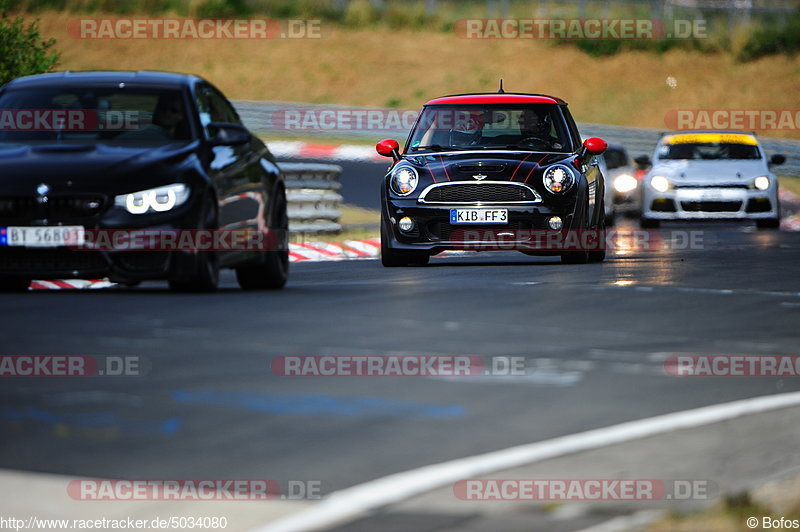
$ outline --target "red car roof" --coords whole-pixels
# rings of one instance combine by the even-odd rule
[[[484,94],[469,94],[446,96],[438,98],[429,101],[424,105],[474,104],[509,104],[532,103],[540,103],[561,104],[565,103],[562,99],[545,95],[531,94],[493,93],[486,93]]]

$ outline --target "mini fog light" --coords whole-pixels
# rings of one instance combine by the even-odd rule
[[[399,229],[403,232],[407,232],[412,231],[415,225],[414,222],[410,217],[404,217],[399,220],[398,225]]]
[[[553,216],[548,219],[548,224],[551,229],[556,230],[561,230],[563,227],[563,223],[562,219],[558,216]]]

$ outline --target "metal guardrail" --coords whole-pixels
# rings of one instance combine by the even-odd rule
[[[315,109],[355,109],[347,106],[324,105],[290,102],[264,101],[238,101],[234,103],[242,119],[248,128],[265,136],[279,134],[285,137],[289,132],[280,128],[281,119],[276,118],[273,122],[273,113],[290,109],[294,110]],[[652,156],[659,138],[665,130],[650,129],[588,123],[578,123],[580,130],[584,137],[597,136],[609,142],[623,145],[632,157],[644,154]],[[800,141],[768,137],[759,135],[759,140],[769,156],[776,153],[781,153],[787,157],[786,163],[776,168],[777,174],[794,177],[800,177]],[[407,135],[407,131],[356,129],[343,129],[332,132],[315,132],[305,133],[306,138],[310,135],[319,138],[320,142],[325,142],[326,137],[333,135],[338,139],[351,139],[361,141],[376,141],[389,135],[402,141]]]
[[[342,186],[338,179],[342,171],[342,166],[330,164],[317,164],[278,162],[286,180],[289,223],[290,233],[333,233],[340,232],[342,227],[339,221],[341,214],[339,208],[343,198],[338,192]]]

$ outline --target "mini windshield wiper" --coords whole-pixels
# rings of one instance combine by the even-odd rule
[[[443,151],[448,149],[450,149],[437,144],[431,144],[433,145],[425,146],[417,146],[412,148],[412,151],[415,151],[426,150],[426,149],[434,151]]]
[[[506,149],[519,149],[531,151],[542,151],[542,147],[548,151],[552,149],[551,147],[542,145],[543,146],[525,145],[519,145],[511,144],[504,147]]]

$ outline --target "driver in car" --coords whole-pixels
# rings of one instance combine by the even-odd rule
[[[167,95],[163,95],[159,99],[153,114],[152,123],[142,128],[128,131],[117,137],[119,139],[132,140],[130,139],[143,140],[159,140],[159,141],[185,138],[185,133],[186,125],[182,102],[179,96]]]
[[[450,131],[450,145],[457,147],[478,145],[481,139],[484,122],[484,117],[482,112],[470,112],[462,116],[458,116],[455,125]]]
[[[551,136],[551,125],[549,119],[549,115],[542,117],[534,109],[524,109],[520,115],[518,122],[520,130],[521,139],[520,144],[540,144],[557,149],[563,148],[558,138]]]

